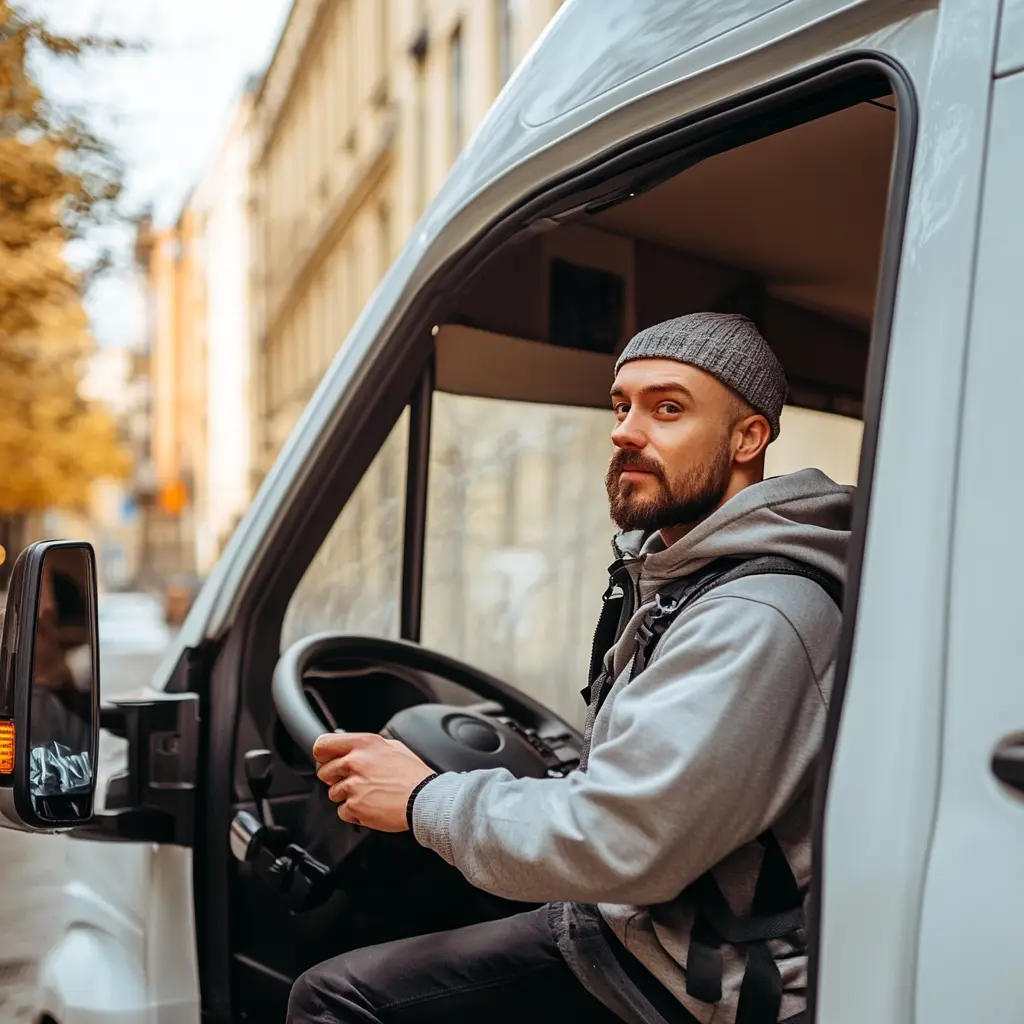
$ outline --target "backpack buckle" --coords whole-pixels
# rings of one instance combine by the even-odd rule
[[[636,632],[632,677],[645,668],[654,648],[674,616],[680,604],[680,598],[666,597],[661,591],[656,595],[654,606],[641,623]]]
[[[680,598],[669,596],[662,592],[658,592],[656,596],[655,606],[650,615],[651,621],[673,616],[676,612],[680,603]]]

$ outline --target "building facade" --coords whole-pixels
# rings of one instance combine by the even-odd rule
[[[163,229],[146,222],[141,225],[136,246],[140,269],[146,280],[147,372],[151,383],[150,406],[149,460],[143,465],[137,489],[143,517],[140,586],[156,588],[175,575],[196,572],[194,515],[196,481],[205,452],[206,424],[206,367],[205,296],[199,256],[200,252],[196,216],[187,206],[175,226]]]
[[[219,150],[193,195],[189,206],[198,223],[198,258],[203,298],[199,332],[204,336],[205,374],[202,399],[205,428],[200,456],[196,461],[193,499],[196,569],[204,576],[214,564],[251,498],[251,396],[249,298],[251,258],[250,231],[250,124],[256,81],[250,82],[234,112]]]
[[[233,112],[219,149],[172,227],[160,230],[143,223],[135,250],[146,282],[148,351],[146,372],[151,382],[149,457],[137,486],[145,518],[145,585],[161,585],[175,577],[203,577],[212,567],[249,502],[252,488],[250,333],[250,172],[251,114],[257,83],[249,84]]]
[[[266,473],[352,324],[506,79],[560,5],[560,0],[297,0],[254,106],[252,137],[253,169],[253,372],[252,431],[257,481]]]

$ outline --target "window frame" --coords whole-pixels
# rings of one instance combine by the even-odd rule
[[[490,253],[542,217],[558,216],[585,205],[619,202],[639,187],[648,187],[705,158],[847,106],[870,79],[884,79],[897,99],[898,133],[865,387],[864,430],[842,632],[814,815],[814,860],[821,861],[825,797],[851,658],[884,385],[917,132],[917,97],[908,71],[887,54],[864,50],[837,55],[631,137],[597,158],[543,184],[472,239],[441,268],[397,321],[386,324],[388,357],[361,371],[352,387],[374,396],[374,415],[366,417],[355,447],[340,416],[332,417],[270,537],[275,551],[251,566],[234,607],[235,625],[213,648],[220,649],[213,675],[202,687],[207,793],[197,824],[195,903],[203,1009],[216,1014],[230,1013],[231,961],[227,823],[233,801],[248,799],[237,752],[254,736],[253,706],[269,701],[270,680],[285,612],[298,583],[405,406],[410,404],[400,635],[413,640],[418,633],[421,609],[431,402],[434,388],[432,341],[422,325],[441,321],[446,299]],[[810,963],[808,1020],[815,1020],[820,870],[813,877],[808,928]],[[167,692],[194,686],[187,667]]]

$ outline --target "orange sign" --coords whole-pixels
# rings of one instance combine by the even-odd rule
[[[184,510],[188,501],[188,494],[184,483],[179,479],[163,486],[159,492],[158,503],[161,510],[170,515],[179,516]]]

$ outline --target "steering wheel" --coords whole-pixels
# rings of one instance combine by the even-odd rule
[[[309,669],[366,662],[385,670],[388,666],[439,677],[460,685],[483,698],[484,704],[465,706],[425,703],[402,709],[390,719],[381,734],[400,740],[437,772],[464,771],[503,766],[517,776],[540,777],[564,775],[578,764],[581,737],[577,730],[528,696],[496,678],[455,659],[406,641],[336,634],[317,634],[295,642],[281,656],[273,674],[272,693],[275,708],[285,730],[312,762],[312,747],[317,737],[330,729],[314,711],[305,693],[304,679]]]

